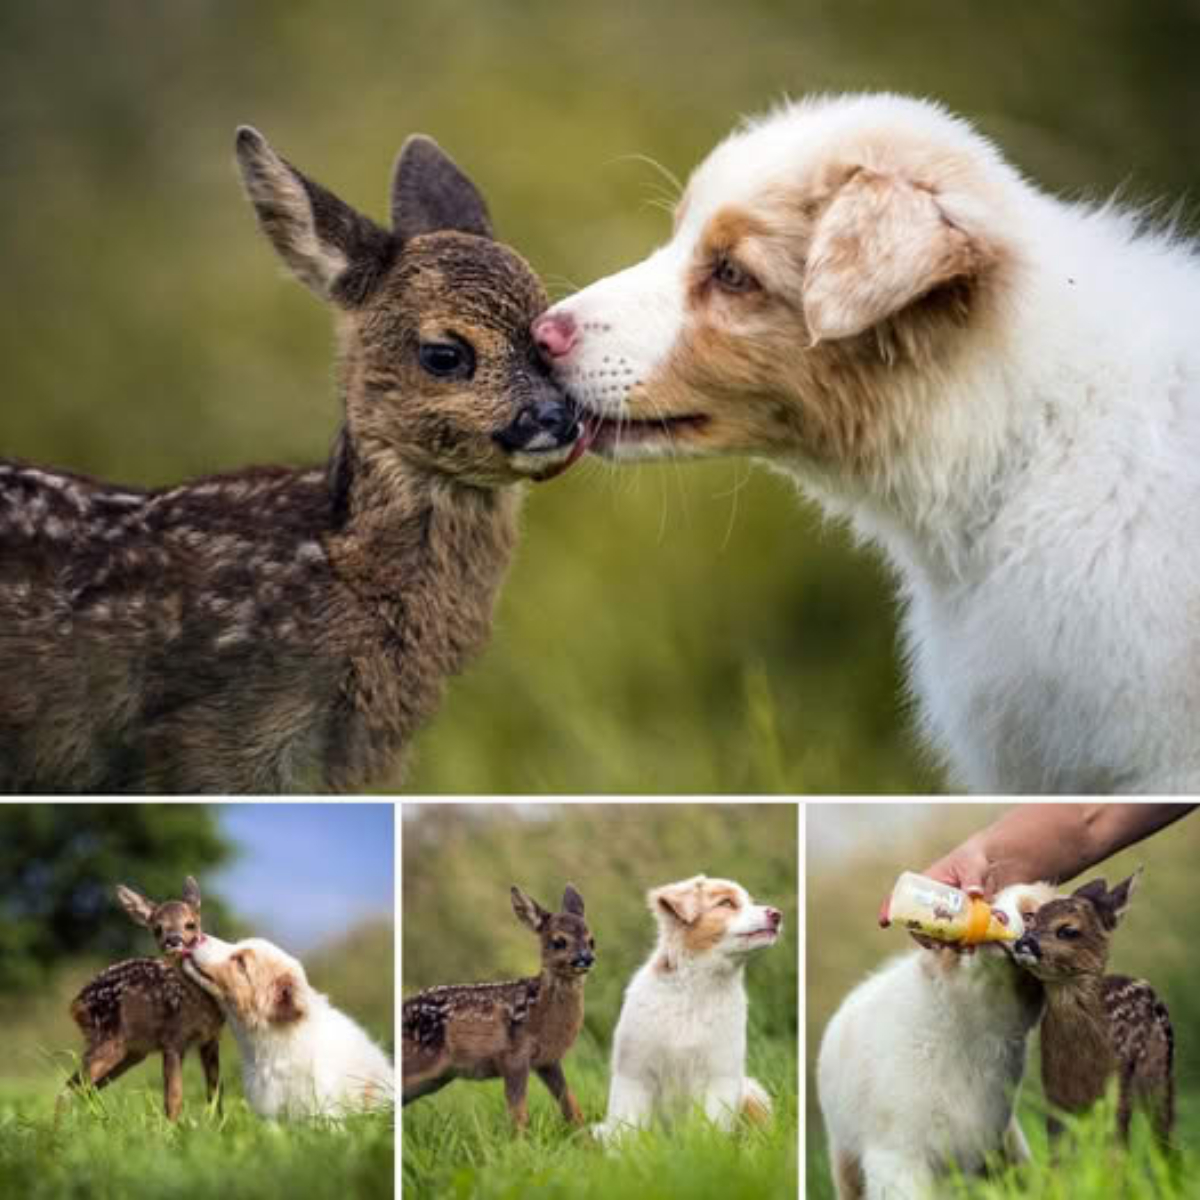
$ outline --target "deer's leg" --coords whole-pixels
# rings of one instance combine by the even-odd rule
[[[521,1067],[506,1070],[504,1076],[505,1091],[506,1099],[515,1134],[519,1136],[526,1131],[528,1124],[527,1098],[528,1066],[522,1065]]]
[[[210,1041],[200,1044],[199,1052],[205,1076],[207,1101],[211,1104],[216,1094],[218,1114],[223,1111],[223,1096],[220,1090],[219,1038],[215,1038]]]
[[[584,1117],[567,1083],[561,1062],[536,1068],[537,1074],[558,1103],[563,1116],[568,1123],[578,1126],[584,1124]]]
[[[174,1048],[163,1048],[163,1060],[164,1110],[169,1121],[177,1121],[182,1105],[182,1053]]]
[[[403,1048],[402,1059],[403,1084],[402,1089],[403,1105],[439,1090],[456,1077],[450,1069],[450,1056],[444,1052],[433,1055],[413,1049],[406,1043]]]
[[[61,1115],[70,1093],[87,1084],[100,1090],[145,1059],[145,1053],[129,1051],[126,1042],[118,1037],[99,1042],[86,1049],[81,1067],[69,1078],[56,1103],[56,1121]]]

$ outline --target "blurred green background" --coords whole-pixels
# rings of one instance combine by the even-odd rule
[[[810,803],[806,808],[806,939],[807,1196],[812,1200],[833,1199],[815,1084],[815,1064],[825,1025],[852,986],[891,957],[908,951],[913,945],[901,930],[877,928],[878,907],[903,869],[921,870],[999,815],[1005,807],[988,804],[887,805]],[[1112,939],[1108,971],[1147,979],[1169,1006],[1176,1037],[1177,1141],[1193,1171],[1200,1163],[1200,993],[1196,990],[1195,948],[1200,938],[1195,865],[1200,855],[1200,813],[1195,813],[1081,875],[1070,889],[1099,876],[1113,885],[1143,865],[1145,869],[1129,909]],[[1045,1110],[1041,1094],[1036,1034],[1030,1046],[1020,1119],[1042,1162],[1046,1159],[1040,1142]]]
[[[557,296],[637,259],[667,235],[669,186],[645,154],[682,178],[742,114],[805,91],[889,88],[937,97],[979,122],[1033,176],[1059,192],[1103,197],[1121,185],[1132,199],[1174,198],[1195,187],[1200,161],[1200,73],[1194,68],[1200,13],[1195,2],[1104,0],[987,6],[916,0],[894,6],[863,0],[615,0],[599,9],[542,0],[442,0],[438,3],[193,0],[182,3],[44,0],[0,7],[0,263],[9,299],[0,332],[0,452],[150,485],[254,461],[309,462],[325,455],[337,423],[328,316],[300,285],[284,279],[239,193],[230,153],[235,124],[253,121],[296,163],[372,214],[383,215],[390,162],[404,135],[419,128],[438,137],[487,192],[500,232],[528,256]],[[593,461],[530,496],[525,538],[501,604],[492,649],[451,691],[443,711],[424,736],[407,787],[421,791],[707,792],[931,790],[941,777],[915,750],[900,689],[891,594],[877,562],[794,500],[791,487],[743,461],[611,470]]]

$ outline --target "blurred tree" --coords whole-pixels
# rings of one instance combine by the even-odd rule
[[[223,905],[204,888],[205,876],[235,853],[233,845],[219,831],[214,810],[204,805],[32,804],[0,807],[0,992],[22,991],[37,985],[61,959],[80,954],[115,958],[154,952],[149,935],[129,921],[117,904],[112,889],[122,882],[156,900],[178,897],[185,874],[198,876],[204,895],[204,920],[210,927],[222,924]]]

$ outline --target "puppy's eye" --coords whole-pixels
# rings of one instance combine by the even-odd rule
[[[751,274],[728,256],[721,256],[714,265],[712,276],[715,283],[724,291],[731,293],[743,293],[753,290],[759,285]]]
[[[1062,940],[1070,941],[1078,939],[1081,935],[1081,930],[1073,926],[1067,925],[1059,927],[1056,932],[1056,936]]]
[[[731,898],[723,898],[718,903],[719,907],[723,906],[732,909],[736,909],[737,905]]]
[[[464,343],[446,341],[448,342],[422,342],[419,348],[418,357],[421,366],[427,373],[440,378],[454,377],[468,379],[473,375],[475,364],[474,354],[471,348]]]
[[[244,974],[248,974],[248,968],[244,956],[240,955],[234,956],[234,961]]]
[[[562,950],[566,948],[568,943],[566,939],[562,937],[555,937],[552,941],[552,947],[557,950]]]

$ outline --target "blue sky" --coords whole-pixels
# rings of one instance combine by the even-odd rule
[[[336,937],[364,919],[394,913],[394,811],[391,804],[360,804],[342,802],[326,804],[223,804],[215,807],[223,831],[238,845],[239,853],[230,865],[212,876],[212,884],[259,935],[265,936],[297,954]]]

